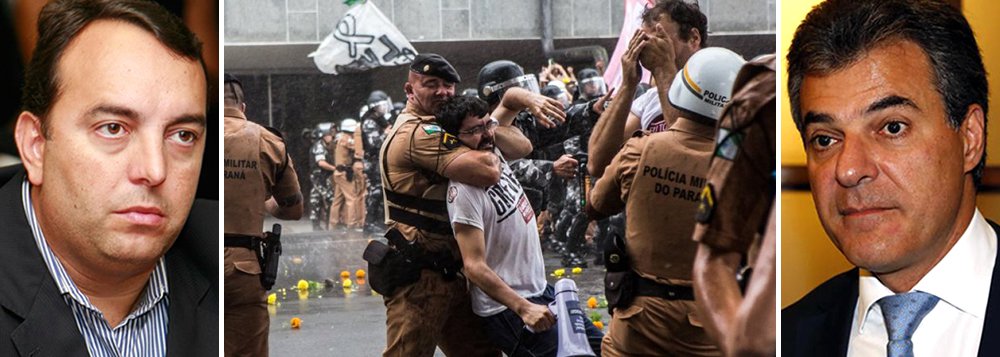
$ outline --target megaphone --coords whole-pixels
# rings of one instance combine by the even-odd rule
[[[580,305],[575,282],[571,279],[564,278],[559,280],[555,285],[555,299],[549,304],[549,308],[557,318],[556,325],[558,337],[558,344],[557,357],[596,356],[589,344],[586,332],[586,316]]]

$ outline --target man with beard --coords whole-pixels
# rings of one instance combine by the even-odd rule
[[[534,212],[521,186],[504,158],[500,153],[501,181],[485,189],[453,181],[449,185],[447,197],[449,216],[463,257],[464,273],[475,286],[471,288],[473,312],[485,318],[487,332],[492,340],[508,355],[520,355],[525,351],[537,356],[556,355],[558,340],[557,330],[551,329],[556,320],[546,305],[554,300],[552,285],[546,285],[544,265]],[[457,97],[444,104],[436,116],[439,124],[445,132],[454,135],[465,146],[480,151],[495,152],[494,131],[499,122],[494,118],[487,118],[487,103],[477,98]],[[587,320],[586,328],[592,348],[599,352],[603,334]],[[522,332],[523,327],[530,327],[533,332]]]
[[[433,116],[447,99],[454,96],[455,84],[461,80],[454,68],[440,55],[426,53],[417,56],[411,64],[407,82],[403,85],[408,99],[406,109],[400,114],[381,149],[380,159],[388,229],[387,236],[394,249],[415,252],[410,260],[391,261],[392,270],[408,276],[401,278],[398,274],[380,276],[371,271],[372,287],[392,279],[392,285],[382,288],[387,310],[387,346],[383,354],[387,356],[432,356],[437,345],[446,355],[467,356],[500,354],[489,342],[472,311],[465,281],[456,275],[463,264],[448,220],[445,193],[449,179],[482,187],[492,186],[500,180],[499,158],[492,152],[478,151],[462,146],[454,136],[443,131]],[[541,115],[565,118],[558,101],[522,90],[508,91],[494,115],[499,119],[496,135],[497,149],[507,157],[519,158],[531,152],[531,143],[511,123],[515,113],[526,108]]]

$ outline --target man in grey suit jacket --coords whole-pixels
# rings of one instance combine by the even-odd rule
[[[4,182],[0,211],[5,231],[0,257],[0,307],[0,333],[11,337],[0,341],[0,355],[113,355],[152,356],[217,353],[217,264],[206,264],[204,252],[217,253],[217,204],[207,212],[192,209],[206,140],[207,76],[201,56],[201,44],[180,20],[155,3],[143,0],[57,0],[43,7],[39,17],[37,46],[26,71],[23,108],[15,127],[15,139],[25,171]],[[202,215],[189,220],[192,212]]]
[[[958,10],[943,2],[931,0],[827,0],[813,9],[797,31],[789,51],[789,91],[793,117],[804,142],[811,189],[821,224],[835,245],[857,268],[828,281],[782,313],[782,351],[791,355],[940,355],[957,356],[998,355],[1000,345],[994,337],[1000,334],[1000,264],[997,259],[997,226],[986,220],[976,207],[976,195],[985,164],[988,82],[979,49],[969,24]]]

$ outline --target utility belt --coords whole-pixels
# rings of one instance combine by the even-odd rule
[[[265,238],[244,235],[226,234],[224,238],[224,246],[228,248],[232,247],[249,249],[254,252],[261,269],[260,280],[262,287],[266,290],[270,290],[275,283],[277,275],[278,263],[282,251],[280,239],[281,231],[281,224],[274,224],[271,232],[264,232]]]
[[[373,290],[384,296],[389,296],[398,288],[406,287],[416,282],[420,277],[421,271],[425,269],[441,273],[446,281],[453,281],[462,267],[462,261],[454,257],[449,251],[437,252],[430,252],[414,242],[407,241],[397,228],[392,228],[384,235],[388,239],[389,245],[377,240],[370,241],[363,254],[364,260],[368,262],[369,274],[369,283]]]
[[[670,300],[681,300],[694,301],[694,293],[691,287],[658,283],[658,282],[642,277],[631,268],[631,262],[626,249],[625,242],[621,235],[613,234],[606,244],[605,249],[605,262],[607,272],[605,278],[605,290],[608,303],[609,314],[613,314],[615,308],[624,309],[632,305],[636,296],[655,297]]]
[[[662,298],[668,300],[681,300],[694,301],[693,287],[658,283],[653,280],[642,277],[636,274],[636,296],[642,296]]]

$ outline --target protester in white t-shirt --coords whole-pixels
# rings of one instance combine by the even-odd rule
[[[464,274],[473,284],[471,291],[473,312],[483,317],[490,337],[508,355],[521,355],[526,351],[535,356],[555,356],[558,344],[558,335],[553,327],[556,318],[546,305],[554,299],[552,287],[546,283],[544,263],[534,213],[522,188],[500,152],[494,147],[494,131],[498,121],[487,117],[487,103],[477,98],[453,97],[438,110],[437,123],[447,133],[455,136],[460,144],[478,150],[492,151],[500,157],[501,178],[498,183],[485,189],[452,181],[448,186],[447,203],[450,220],[463,257]],[[599,353],[602,333],[588,321],[587,332],[592,348]],[[534,332],[527,331],[524,326],[529,326]]]

